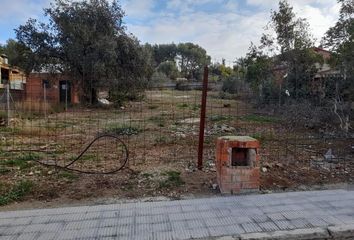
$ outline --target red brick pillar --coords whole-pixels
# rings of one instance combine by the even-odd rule
[[[259,163],[259,157],[258,153],[259,147],[259,141],[253,138],[246,136],[225,136],[217,139],[216,156],[217,180],[221,193],[230,193],[253,192],[259,190],[259,180],[260,176]]]

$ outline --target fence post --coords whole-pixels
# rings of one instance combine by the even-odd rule
[[[6,100],[7,116],[7,126],[11,125],[10,124],[11,115],[10,108],[10,85],[9,81],[6,85]]]
[[[205,126],[206,106],[207,95],[208,81],[208,68],[206,65],[204,68],[203,88],[202,92],[201,109],[200,120],[199,137],[198,156],[198,162],[197,166],[199,170],[202,170],[203,166],[203,155],[204,135]]]
[[[47,118],[47,102],[46,93],[47,95],[46,91],[47,85],[45,84],[43,84],[43,93],[44,97],[43,95],[44,99],[43,98],[44,102],[44,114],[46,120]]]

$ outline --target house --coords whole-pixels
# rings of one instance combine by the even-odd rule
[[[26,101],[38,101],[42,102],[45,101],[51,104],[79,104],[79,88],[77,82],[69,79],[71,78],[61,73],[34,72],[30,73],[27,79],[26,90]]]
[[[1,55],[0,56],[0,70],[1,68],[0,75],[0,96],[6,91],[7,85],[8,83],[9,85],[10,94],[13,101],[20,101],[24,99],[25,97],[25,93],[26,77],[25,73],[18,68],[9,65],[7,56],[3,54]]]
[[[325,80],[332,76],[337,78],[341,76],[338,70],[332,68],[328,62],[333,54],[331,52],[317,47],[312,48],[314,53],[322,57],[323,63],[319,62],[315,64],[317,71],[310,84],[312,93],[316,95],[322,96],[324,94],[325,84]],[[273,73],[275,81],[278,86],[281,86],[284,80],[287,76],[288,68],[285,64],[281,63],[273,66]]]
[[[0,75],[0,89],[4,89],[6,84],[10,83],[10,89],[17,90],[24,90],[26,82],[26,77],[25,73],[18,68],[16,67],[10,66],[8,63],[8,59],[6,55],[2,54],[1,56],[0,54],[0,66],[1,70]]]
[[[313,93],[323,99],[326,95],[326,80],[331,79],[329,78],[338,79],[342,77],[342,76],[339,70],[335,69],[332,68],[328,63],[331,57],[331,52],[325,50],[320,48],[314,48],[314,50],[317,54],[321,55],[324,60],[324,64],[320,64],[316,63],[316,67],[318,70],[312,81],[311,85]]]

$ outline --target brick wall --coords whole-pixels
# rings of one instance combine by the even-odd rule
[[[44,95],[43,80],[48,80],[50,86],[46,90],[46,98],[48,102],[52,104],[56,104],[60,103],[60,95],[59,82],[62,80],[70,80],[70,78],[60,74],[35,73],[31,73],[27,79],[26,90],[26,101],[44,101]],[[79,103],[79,93],[77,84],[73,81],[71,81],[71,103],[75,104]]]

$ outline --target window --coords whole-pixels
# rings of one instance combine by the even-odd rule
[[[49,80],[42,80],[42,84],[43,88],[47,88],[46,89],[50,88],[50,84]]]

